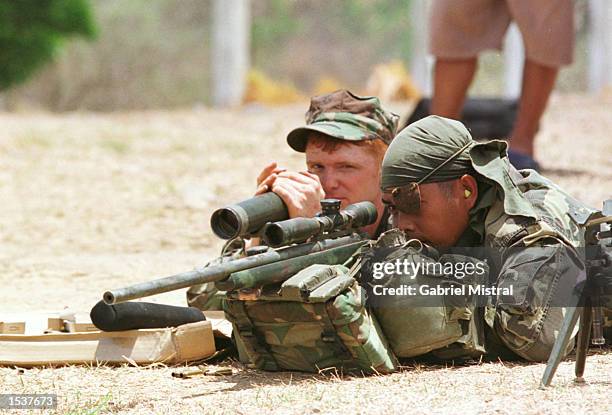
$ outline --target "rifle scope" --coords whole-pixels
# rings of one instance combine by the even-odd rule
[[[332,199],[326,199],[321,201],[323,211],[319,216],[312,218],[295,218],[273,223],[268,223],[263,229],[262,234],[262,238],[266,245],[273,247],[278,247],[303,242],[312,237],[335,231],[354,230],[375,223],[377,218],[377,210],[373,203],[366,201],[353,204],[348,206],[343,210],[339,210],[340,201]]]
[[[281,198],[273,192],[269,192],[243,201],[239,203],[230,205],[215,211],[211,217],[211,227],[214,233],[219,237],[223,239],[231,239],[241,236],[249,236],[254,234],[258,231],[267,223],[285,220],[289,217],[287,208]]]

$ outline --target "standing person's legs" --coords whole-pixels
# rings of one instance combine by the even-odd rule
[[[572,62],[573,48],[573,5],[572,0],[539,0],[535,2],[526,2],[522,0],[506,0],[511,16],[516,23],[522,35],[525,47],[525,64],[523,74],[522,90],[517,117],[510,141],[511,152],[532,156],[534,151],[534,140],[539,127],[540,120],[546,108],[549,97],[554,87],[559,68]]]
[[[459,119],[467,91],[473,79],[477,66],[477,57],[464,59],[451,59],[439,58],[436,60],[434,72],[434,91],[430,113],[454,119]]]
[[[554,87],[558,71],[558,67],[551,67],[542,65],[529,59],[526,59],[523,72],[522,89],[516,121],[511,136],[510,146],[513,150],[533,157],[534,149],[534,142],[535,136],[538,130],[540,119],[546,108],[549,96]]]
[[[436,58],[434,73],[434,93],[432,101],[431,113],[451,118],[459,119],[466,94],[473,79],[477,66],[477,57],[480,52],[487,49],[501,49],[503,36],[510,22],[510,13],[504,0],[436,0],[432,6],[430,20],[430,51]]]

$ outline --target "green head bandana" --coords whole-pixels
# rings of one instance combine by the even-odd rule
[[[382,188],[385,189],[398,186],[402,186],[412,182],[430,183],[450,180],[460,177],[472,170],[468,149],[474,142],[465,126],[461,122],[437,116],[430,116],[413,123],[402,130],[391,144],[385,155],[382,168]],[[464,151],[456,154],[462,147]],[[433,174],[429,173],[438,168]],[[438,167],[447,162],[443,167]]]
[[[514,169],[509,163],[507,156],[507,143],[499,140],[493,140],[486,142],[475,142],[466,128],[461,122],[437,116],[429,116],[411,124],[399,133],[388,148],[383,161],[381,184],[383,191],[395,188],[406,187],[412,183],[429,183],[446,181],[456,179],[464,175],[476,172],[485,178],[496,183],[504,196],[504,210],[509,214],[536,217],[533,207],[524,197],[510,176],[510,169]]]

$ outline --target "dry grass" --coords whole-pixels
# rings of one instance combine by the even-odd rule
[[[1,312],[57,310],[66,305],[86,313],[104,290],[192,268],[214,255],[221,244],[211,236],[207,218],[215,207],[250,196],[258,170],[268,161],[279,160],[291,168],[303,168],[303,159],[284,144],[283,135],[301,121],[306,104],[272,110],[254,106],[238,111],[203,110],[99,115],[84,113],[60,115],[36,114],[0,114],[0,247]],[[536,389],[544,365],[495,363],[455,367],[412,365],[393,375],[362,378],[330,374],[315,376],[296,373],[269,373],[247,370],[234,362],[234,376],[181,379],[171,377],[172,368],[157,366],[145,368],[71,367],[19,371],[13,368],[0,368],[1,393],[48,392],[61,395],[59,413],[269,413],[369,413],[385,411],[391,413],[534,413],[603,412],[612,410],[609,402],[611,353],[590,356],[587,365],[588,386],[578,387],[572,384],[573,362],[562,363],[553,387],[544,391]],[[556,96],[543,123],[537,149],[547,174],[582,200],[596,206],[612,194],[611,97]],[[183,291],[156,296],[153,300],[182,305]]]

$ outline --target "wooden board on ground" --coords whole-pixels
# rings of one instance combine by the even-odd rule
[[[69,364],[93,364],[102,363],[119,364],[128,362],[133,364],[144,365],[160,362],[167,364],[175,364],[204,359],[213,354],[215,349],[211,322],[202,321],[173,328],[132,330],[117,332],[108,332],[58,333],[34,335],[8,334],[0,335],[0,366],[18,366],[22,367],[45,366],[59,366]]]

